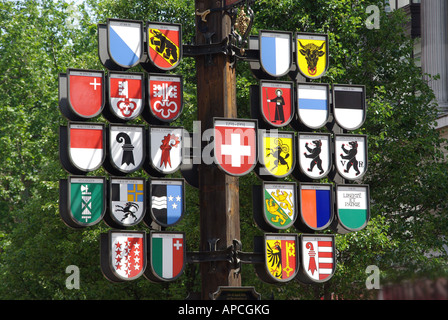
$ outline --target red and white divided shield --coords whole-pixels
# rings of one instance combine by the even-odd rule
[[[251,172],[255,166],[257,161],[257,139],[256,135],[257,129],[257,120],[244,120],[232,119],[214,118],[214,151],[215,163],[225,172],[230,175],[237,176],[242,176]]]
[[[306,283],[322,283],[328,281],[333,276],[336,265],[336,256],[334,240],[334,235],[307,235],[303,234],[301,237],[301,258],[302,264],[301,273],[299,276],[299,281]]]
[[[144,104],[143,97],[144,88],[143,79],[143,73],[120,73],[116,72],[114,73],[110,73],[109,78],[109,108],[113,115],[118,118],[126,121],[131,120],[139,116],[143,109]]]
[[[104,124],[96,123],[69,123],[68,130],[68,158],[71,166],[83,172],[89,172],[98,169],[102,164],[105,158],[104,145],[105,147],[104,134]],[[65,169],[71,171],[69,167]],[[64,149],[60,151],[67,152]]]

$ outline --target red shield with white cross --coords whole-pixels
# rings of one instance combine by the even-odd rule
[[[104,85],[104,71],[73,69],[68,69],[67,73],[68,81],[68,99],[69,105],[76,115],[85,119],[92,118],[100,114],[104,106],[104,94],[105,90]]]
[[[230,119],[214,118],[214,151],[215,163],[225,172],[230,175],[237,176],[242,176],[251,172],[256,164],[257,160],[256,148],[257,144],[257,120],[248,120]]]

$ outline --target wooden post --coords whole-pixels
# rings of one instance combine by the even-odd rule
[[[219,239],[216,246],[216,250],[223,250],[232,244],[232,239],[240,239],[239,194],[238,178],[232,177],[222,172],[217,166],[200,164],[199,169],[200,215],[201,232],[200,243],[200,251],[206,251],[210,249],[209,243],[215,239]],[[237,118],[236,97],[236,77],[235,70],[231,65],[227,56],[223,54],[214,54],[211,61],[207,55],[198,56],[196,60],[197,81],[198,118],[201,122],[201,132],[213,127],[213,117]],[[212,11],[204,17],[206,22],[202,21],[199,15],[196,20],[196,44],[219,43],[231,33],[231,18],[220,10]],[[213,292],[216,292],[219,286],[241,286],[241,277],[235,277],[227,262],[217,262],[212,264],[208,263],[201,263],[202,299],[207,301]],[[221,8],[223,4],[221,0],[195,0],[195,11],[201,13],[211,9]]]

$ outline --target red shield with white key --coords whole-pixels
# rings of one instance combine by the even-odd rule
[[[111,112],[117,117],[124,120],[131,120],[139,116],[143,108],[143,74],[139,73],[121,73],[117,72],[109,74],[109,100]]]

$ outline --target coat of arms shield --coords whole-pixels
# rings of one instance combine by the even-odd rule
[[[300,201],[299,216],[295,224],[296,228],[301,231],[304,232],[318,231],[326,229],[332,223],[334,216],[333,203],[334,205],[333,194],[333,188],[332,184],[310,183],[299,183],[299,197]]]
[[[150,233],[149,250],[149,264],[147,269],[145,272],[145,277],[154,282],[161,282],[174,281],[182,275],[186,261],[186,247],[185,234],[181,232],[159,232],[153,231]]]
[[[259,172],[259,176],[269,179],[269,176],[276,178],[282,178],[291,174],[295,167],[296,163],[296,145],[294,132],[273,130],[262,130],[260,133],[260,160],[261,166]]]
[[[139,278],[145,271],[147,263],[147,248],[146,231],[133,231],[111,230],[106,234],[101,234],[101,269],[103,274],[109,281],[118,282],[131,281]]]
[[[114,64],[124,69],[128,69],[139,64],[143,55],[143,21],[112,19],[107,19],[107,40],[109,57],[110,57]]]
[[[259,33],[260,63],[262,68],[267,74],[273,77],[281,77],[288,73],[292,65],[292,33],[290,32],[261,30]]]
[[[295,221],[297,216],[296,183],[292,182],[263,182],[263,217],[268,224],[276,229],[281,230],[289,228]]]
[[[351,180],[358,180],[364,175],[367,169],[367,136],[363,135],[335,134],[334,143],[335,162],[337,171],[344,179]]]
[[[125,175],[139,170],[143,165],[145,158],[145,135],[146,131],[144,125],[126,125],[110,124],[107,138],[108,148],[107,160],[104,164],[105,169],[109,172],[115,175]]]
[[[336,252],[335,248],[334,235],[322,235],[302,234],[300,239],[301,261],[301,270],[298,276],[299,281],[307,284],[320,283],[324,283],[331,279],[335,271],[336,265]]]
[[[145,218],[145,224],[150,225],[151,223],[150,219],[163,227],[168,227],[177,224],[183,217],[185,210],[185,205],[184,188],[185,184],[183,179],[152,179],[149,184],[150,191],[149,196],[149,202],[150,218],[147,214]]]
[[[154,126],[150,126],[149,130],[149,159],[145,162],[149,162],[149,165],[144,166],[146,171],[154,176],[162,176],[176,172],[180,167],[182,163],[183,149],[183,127]]]
[[[104,108],[103,115],[112,122],[126,122],[137,118],[142,112],[144,108],[144,77],[143,73],[110,72],[108,79],[109,84],[108,89],[108,108]]]
[[[105,104],[105,78],[104,71],[96,70],[75,69],[69,68],[66,73],[61,73],[59,76],[59,104],[61,112],[68,120],[77,121],[91,119],[101,114]]]
[[[148,116],[156,119],[159,121],[168,123],[174,121],[181,115],[183,108],[183,83],[182,76],[177,75],[149,74],[148,79],[148,86],[149,108],[147,112]]]
[[[297,274],[299,270],[299,243],[297,234],[274,234],[268,233],[264,235],[264,247],[263,252],[265,259],[264,265],[258,264],[256,266],[257,275],[264,281],[268,283],[276,283],[280,282],[284,283],[292,280]]]
[[[148,22],[146,28],[147,39],[148,59],[150,64],[158,70],[165,71],[171,70],[178,66],[182,58],[182,28],[181,24],[173,24],[157,22]]]
[[[357,129],[361,127],[365,121],[366,115],[365,86],[359,85],[333,85],[333,111],[334,117],[338,125],[344,129],[349,131]]]
[[[328,68],[329,60],[328,39],[328,35],[324,34],[304,33],[296,33],[296,56],[298,69],[303,76],[309,79],[316,79],[322,77],[326,72]]]
[[[113,226],[117,225],[120,227],[126,227],[135,226],[143,220],[146,210],[146,181],[142,178],[110,178],[110,189],[109,215],[113,222]]]
[[[69,122],[68,127],[64,126],[60,126],[60,156],[63,167],[69,172],[75,174],[84,174],[96,170],[103,164],[105,157],[105,144],[104,124],[100,123],[83,123]]]
[[[328,121],[330,113],[330,90],[328,84],[308,83],[297,83],[297,119],[309,129],[318,129],[324,126]]]
[[[104,217],[106,206],[106,181],[104,177],[93,177],[71,176],[60,181],[60,214],[63,221],[67,226],[74,228],[82,228],[98,224]]]
[[[309,178],[316,180],[323,178],[327,175],[332,167],[331,138],[331,134],[321,133],[298,133],[298,143],[299,165],[302,173]]]
[[[283,127],[289,124],[292,119],[294,114],[293,101],[293,82],[277,81],[260,81],[260,103],[261,113],[265,122],[274,127]]]
[[[219,168],[230,175],[237,176],[242,176],[251,172],[256,165],[257,157],[257,120],[235,119],[214,118],[214,159]]]

